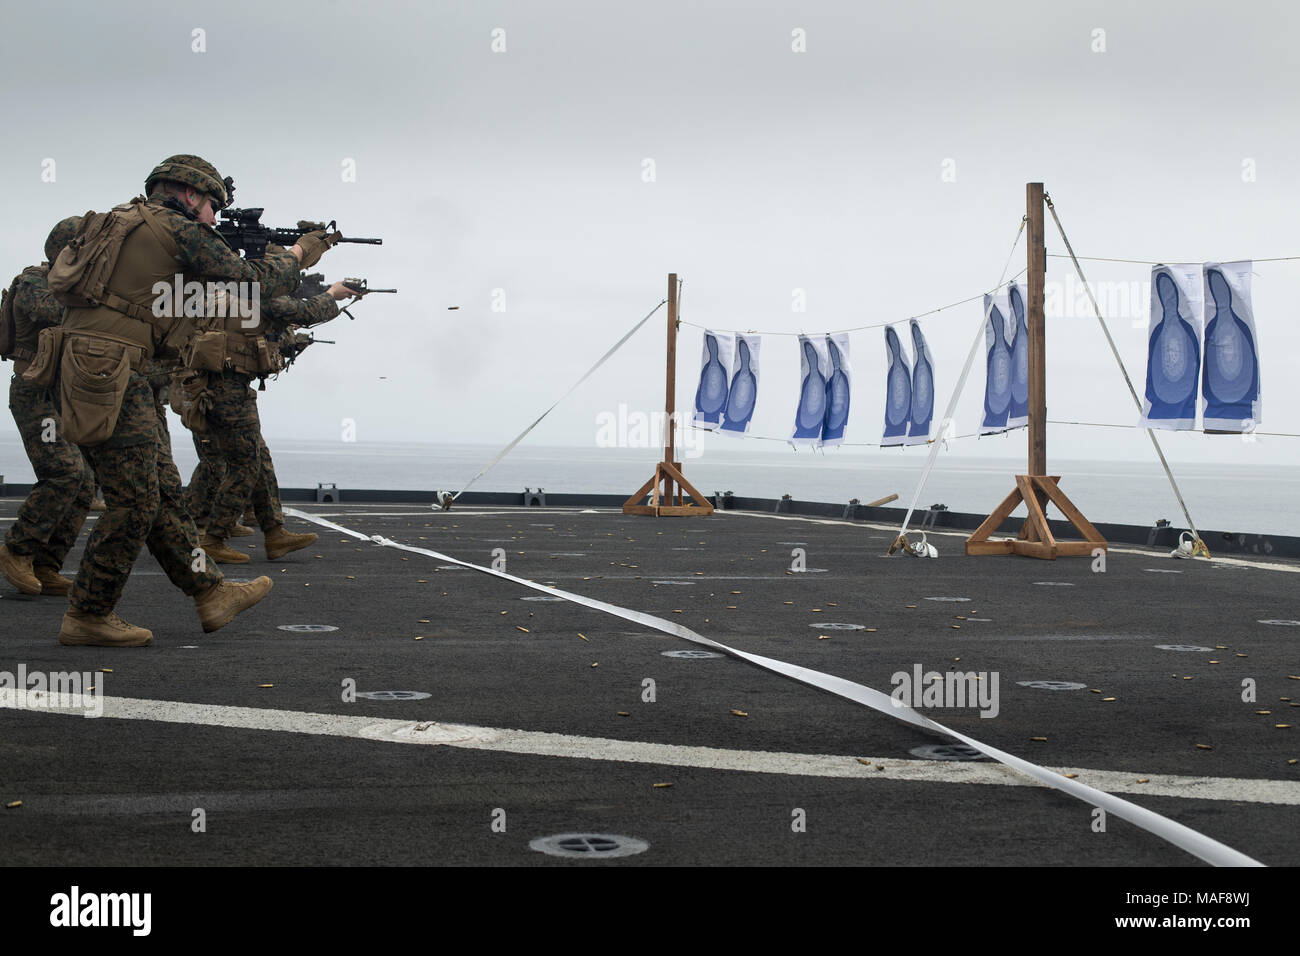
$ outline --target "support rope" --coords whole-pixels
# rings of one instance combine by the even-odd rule
[[[984,295],[992,294],[1006,284],[1005,280],[992,290],[974,295],[915,315],[891,321],[830,331],[818,334],[834,335],[882,328],[925,317],[982,299]],[[749,329],[742,334],[751,335],[799,337],[803,332],[769,332]],[[717,329],[717,326],[706,326],[678,319],[679,324],[701,329]],[[1022,273],[1017,273],[1010,281],[1016,278]],[[718,330],[735,332],[740,330]]]
[[[1119,367],[1139,414],[1142,410],[1142,404],[1108,328],[1085,277],[1080,264],[1065,233],[1050,196],[1045,193],[1044,200],[1083,285],[1111,351]],[[1194,539],[1194,552],[1209,557],[1209,552],[1195,525],[1179,488],[1153,430],[1147,427],[1147,433],[1173,490]]]
[[[1129,423],[1104,423],[1058,420],[1049,420],[1049,424],[1091,427],[1100,427],[1130,429],[1142,428],[1142,426]],[[1283,433],[1256,431],[1252,431],[1244,434],[1277,437],[1300,438],[1300,433]]]
[[[1120,258],[1096,257],[1077,257],[1072,255],[1048,254],[1048,258],[1071,259],[1076,261],[1076,266],[1078,260],[1150,265],[1163,265],[1169,262],[1188,261],[1186,260],[1171,260],[1157,261]],[[1249,261],[1253,263],[1264,262],[1292,261],[1300,259],[1300,256],[1285,256],[1283,257],[1259,258],[1247,260],[1221,260],[1225,261]]]
[[[443,491],[437,492],[438,503],[445,509],[449,509],[452,501],[459,497],[488,471],[503,459],[528,434],[566,398],[581,385],[619,349],[652,317],[666,304],[667,300],[662,300],[624,335],[558,399],[509,443],[458,492],[453,495]]]

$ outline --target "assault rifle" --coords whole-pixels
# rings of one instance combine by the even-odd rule
[[[376,293],[386,293],[395,294],[398,290],[394,289],[377,289],[369,287],[366,279],[362,278],[344,278],[343,285],[359,297],[367,294]]]
[[[332,340],[319,339],[310,333],[296,332],[284,342],[279,345],[280,354],[285,358],[285,368],[290,367],[301,353],[309,346],[316,343],[331,344],[337,344]]]
[[[214,229],[234,251],[244,250],[247,259],[263,259],[267,244],[276,244],[289,248],[305,233],[321,230],[329,232],[337,231],[336,221],[326,223],[300,220],[294,228],[276,228],[263,225],[260,220],[265,208],[249,208],[224,209],[220,213],[221,220]],[[354,238],[342,237],[337,242],[380,245],[383,239],[375,238]]]
[[[329,287],[325,283],[323,273],[301,273],[299,285],[292,294],[296,298],[309,298],[327,292]],[[380,289],[370,288],[366,279],[362,278],[345,278],[342,283],[359,298],[365,295],[373,293],[386,293],[395,294],[397,289]],[[355,318],[346,307],[340,306],[340,311],[348,315],[350,320]]]

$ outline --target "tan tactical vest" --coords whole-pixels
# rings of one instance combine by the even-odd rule
[[[254,328],[244,328],[242,324],[245,320],[235,317],[228,317],[225,322],[228,367],[239,374],[254,377],[262,377],[282,371],[283,364],[277,348],[267,340],[261,319]]]
[[[103,284],[103,292],[94,297],[100,304],[82,308],[70,307],[62,327],[69,334],[89,334],[143,348],[147,357],[155,353],[155,341],[161,341],[181,320],[168,315],[159,318],[152,313],[157,296],[153,287],[160,282],[172,286],[181,268],[178,258],[179,250],[170,232],[146,223],[137,203],[115,208],[112,214],[137,219],[126,234],[110,274]],[[150,209],[156,220],[160,219],[155,209]]]
[[[246,327],[247,318],[241,316],[233,303],[225,302],[223,309],[218,310],[218,303],[209,297],[207,309],[208,318],[198,320],[199,331],[191,340],[185,355],[188,368],[216,372],[228,371],[248,377],[263,377],[283,370],[284,364],[277,347],[266,338],[264,323],[259,315],[257,324]]]

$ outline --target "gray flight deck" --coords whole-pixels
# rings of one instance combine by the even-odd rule
[[[56,641],[65,599],[24,597],[0,580],[0,672],[92,672],[110,712],[98,720],[40,709],[0,708],[0,841],[7,865],[591,865],[530,850],[535,838],[575,832],[632,836],[650,847],[596,865],[1190,865],[1200,861],[1157,836],[1112,816],[1098,833],[1092,806],[995,763],[919,761],[910,751],[945,739],[734,658],[666,657],[693,644],[570,601],[536,600],[538,591],[429,557],[378,546],[291,519],[290,530],[319,530],[316,545],[270,563],[258,537],[233,540],[253,561],[227,571],[236,580],[268,573],[276,586],[265,601],[213,635],[202,634],[191,604],[143,554],[117,611],[156,635],[145,649],[62,648]],[[518,508],[346,502],[293,506],[348,527],[485,566],[504,555],[508,573],[672,621],[739,649],[890,691],[893,673],[953,669],[998,675],[999,714],[987,720],[974,708],[924,710],[964,734],[1128,799],[1270,865],[1294,864],[1300,843],[1300,563],[1286,559],[1173,560],[1167,548],[1116,545],[1099,571],[1093,558],[964,557],[961,532],[931,533],[939,560],[882,556],[894,533],[882,524],[739,511],[661,520],[578,506]],[[421,699],[345,699],[350,690],[422,692]],[[1021,681],[1079,682],[1074,691],[1021,686]],[[19,500],[0,500],[0,528],[12,521]]]

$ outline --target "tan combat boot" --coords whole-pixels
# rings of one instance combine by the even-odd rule
[[[228,564],[247,563],[251,560],[249,555],[235,551],[225,545],[224,541],[210,534],[205,533],[200,537],[199,546],[210,558],[222,564]]]
[[[217,630],[230,622],[236,615],[259,602],[272,589],[272,580],[263,575],[252,582],[232,582],[224,579],[194,598],[204,632],[209,633]]]
[[[255,534],[255,530],[241,523],[236,523],[231,533],[231,537],[250,536]]]
[[[275,560],[289,553],[306,547],[316,541],[318,537],[315,533],[305,533],[299,534],[286,531],[284,527],[280,525],[265,533],[265,543],[268,559]]]
[[[36,566],[34,572],[41,585],[43,596],[67,596],[71,589],[73,582],[59,573],[59,569],[48,566]]]
[[[42,594],[41,583],[34,572],[32,556],[15,554],[5,546],[0,546],[0,571],[8,582],[24,594],[37,595]]]
[[[112,612],[102,616],[70,608],[63,617],[59,640],[62,645],[111,647],[132,647],[149,645],[153,639],[153,634],[149,630],[131,625]]]

